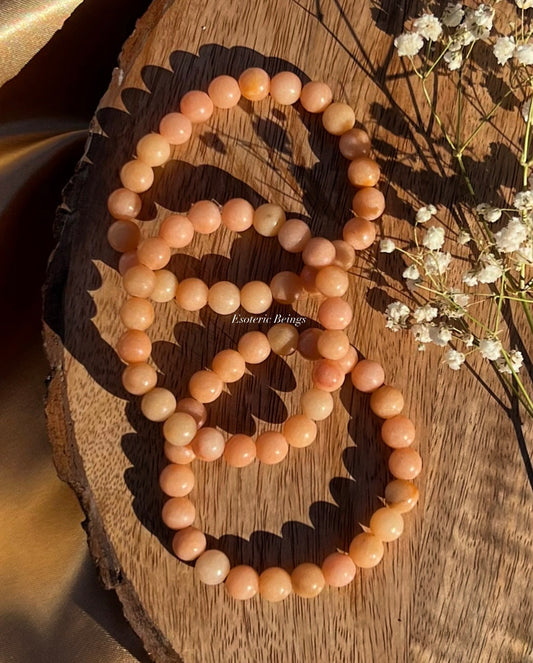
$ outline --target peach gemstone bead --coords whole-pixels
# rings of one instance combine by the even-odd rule
[[[383,213],[385,209],[385,199],[383,193],[377,189],[370,187],[366,187],[359,190],[354,196],[352,202],[352,209],[356,216],[369,220],[374,220],[380,217]]]
[[[136,249],[140,238],[140,231],[138,226],[133,221],[125,220],[118,220],[110,225],[107,232],[107,240],[111,247],[116,251],[123,253]]]
[[[316,388],[329,392],[335,391],[341,387],[345,378],[345,374],[335,361],[327,359],[321,359],[313,366],[312,377],[313,383]]]
[[[195,478],[193,472],[187,465],[177,464],[170,464],[163,468],[159,478],[159,484],[163,493],[171,497],[183,497],[189,494],[193,489],[195,482]]]
[[[127,271],[132,267],[140,264],[137,257],[137,253],[135,249],[135,251],[130,251],[125,253],[120,256],[118,264],[118,269],[121,276],[124,276]]]
[[[234,284],[228,281],[221,281],[210,287],[208,294],[208,305],[213,311],[221,315],[227,315],[236,311],[240,305],[240,292],[238,287]]]
[[[331,89],[327,84],[317,81],[311,81],[303,86],[300,96],[300,101],[304,109],[311,113],[321,113],[325,111],[327,107],[331,104],[333,97]]]
[[[291,576],[283,569],[279,567],[269,567],[259,575],[259,593],[262,598],[270,602],[278,602],[284,600],[291,594],[292,590]]]
[[[397,415],[387,419],[383,424],[381,430],[381,435],[383,440],[386,445],[392,448],[402,448],[410,446],[414,441],[416,432],[415,427],[412,421],[403,415]]]
[[[250,436],[241,434],[231,436],[226,443],[224,450],[224,458],[227,464],[233,467],[240,468],[244,467],[252,463],[256,457],[256,447],[254,441]]]
[[[192,135],[192,124],[189,118],[178,112],[173,112],[164,116],[160,121],[159,130],[160,134],[172,145],[180,145],[186,143]]]
[[[392,508],[401,513],[407,512],[413,509],[419,498],[419,490],[414,484],[409,481],[399,479],[395,479],[388,483],[385,489],[385,499],[390,508]]]
[[[126,292],[133,297],[146,298],[150,296],[155,285],[155,275],[153,271],[144,265],[139,264],[132,267],[124,274],[123,281],[123,285]]]
[[[399,512],[388,507],[383,507],[374,512],[370,520],[370,529],[375,536],[382,541],[389,542],[398,539],[403,532],[404,526],[403,518]]]
[[[270,282],[270,287],[274,301],[284,304],[291,304],[300,299],[303,293],[303,284],[298,274],[290,271],[283,271],[275,275]]]
[[[289,355],[297,350],[299,338],[299,333],[296,327],[287,323],[280,323],[272,326],[267,333],[267,337],[273,352],[278,355],[283,356]]]
[[[168,270],[162,269],[155,272],[156,281],[155,282],[154,288],[150,297],[154,301],[160,303],[171,301],[175,296],[178,283],[176,276]]]
[[[291,575],[292,588],[294,593],[303,598],[314,598],[323,590],[326,584],[324,576],[320,567],[311,563],[302,563],[295,568]]]
[[[222,551],[210,549],[203,552],[196,561],[195,568],[195,574],[198,579],[205,584],[210,585],[214,585],[221,584],[227,576],[230,570],[230,562],[227,556]]]
[[[284,210],[278,205],[270,203],[267,203],[260,206],[255,210],[253,220],[253,225],[258,234],[267,237],[272,237],[277,235],[280,229],[285,222],[286,218]]]
[[[356,364],[351,374],[352,384],[358,390],[364,393],[370,393],[376,390],[383,384],[385,377],[384,371],[382,367],[379,363],[372,360],[364,359]]]
[[[351,184],[356,187],[373,187],[379,181],[380,173],[380,167],[374,160],[366,156],[360,156],[351,161],[348,168],[348,178]]]
[[[187,214],[187,218],[191,221],[195,231],[201,234],[209,234],[217,230],[221,224],[221,216],[219,207],[211,201],[207,200],[202,200],[193,204]]]
[[[191,501],[186,497],[172,497],[163,505],[162,514],[162,519],[165,525],[171,529],[176,530],[183,529],[190,526],[194,521],[196,513],[195,508]]]
[[[139,195],[125,188],[118,188],[109,195],[107,202],[108,210],[113,218],[123,220],[134,218],[141,212],[142,202]]]
[[[209,462],[216,460],[223,455],[225,442],[222,433],[214,428],[208,427],[204,427],[199,429],[191,444],[193,451],[199,459]]]
[[[150,166],[139,160],[133,160],[128,162],[121,168],[120,175],[120,179],[123,186],[133,192],[140,193],[147,191],[152,186],[154,179],[154,174],[152,169]]]
[[[316,286],[316,278],[318,271],[316,268],[306,265],[305,264],[301,271],[300,276],[301,282],[306,292],[312,295],[321,294]]]
[[[312,236],[309,226],[303,221],[299,219],[289,219],[283,224],[278,233],[278,240],[283,249],[290,253],[297,253],[302,251]]]
[[[212,361],[212,370],[226,383],[231,383],[240,380],[245,372],[246,366],[244,359],[239,352],[231,349],[226,349],[216,354]]]
[[[417,477],[420,473],[422,469],[422,459],[416,450],[410,447],[393,450],[389,458],[388,466],[391,473],[396,479],[411,480]]]
[[[352,371],[358,361],[358,355],[357,351],[354,347],[350,345],[347,353],[340,359],[335,361],[344,372],[346,374]]]
[[[184,446],[191,443],[197,432],[197,423],[193,416],[184,412],[175,412],[164,422],[163,429],[163,433],[166,440],[171,444],[178,446]]]
[[[221,75],[212,80],[208,87],[208,94],[216,108],[227,109],[234,107],[240,101],[241,93],[238,82],[235,78],[227,75]]]
[[[321,356],[318,350],[318,340],[324,331],[314,327],[305,330],[300,334],[297,348],[301,355],[306,359],[314,361],[318,360]]]
[[[363,250],[369,247],[374,243],[376,236],[376,227],[374,223],[362,218],[351,218],[345,225],[343,229],[343,238],[348,243],[356,250]]]
[[[333,398],[329,392],[316,388],[312,388],[303,394],[300,401],[303,412],[306,416],[315,421],[320,421],[325,419],[330,415],[333,410],[334,403]]]
[[[248,312],[254,314],[259,314],[264,312],[270,308],[273,299],[270,287],[266,283],[259,281],[250,281],[240,290],[240,305]]]
[[[144,395],[155,387],[157,380],[157,374],[154,368],[146,363],[132,363],[124,369],[122,376],[122,383],[127,392],[134,395]]]
[[[347,270],[351,269],[355,262],[355,252],[352,246],[343,240],[334,240],[333,242],[336,251],[336,255],[333,264]]]
[[[316,286],[321,293],[327,297],[339,297],[345,294],[348,289],[349,283],[348,276],[345,270],[340,267],[331,264],[320,269],[317,273],[315,280]]]
[[[192,223],[187,217],[182,215],[172,214],[165,218],[160,227],[159,232],[159,236],[172,248],[183,248],[189,245],[193,238],[194,234],[194,228]]]
[[[349,339],[345,332],[337,330],[325,330],[318,339],[317,348],[322,357],[333,360],[338,360],[344,357],[347,353],[350,347]]]
[[[197,458],[190,444],[182,447],[172,445],[167,441],[164,442],[164,452],[165,456],[170,462],[180,464],[188,464]]]
[[[355,537],[352,541],[349,548],[349,555],[357,567],[364,568],[371,568],[377,565],[382,559],[384,552],[384,547],[381,539],[369,532],[363,532]]]
[[[349,303],[341,298],[337,297],[332,297],[326,299],[320,306],[318,312],[318,320],[326,329],[335,330],[344,330],[350,323],[353,316],[353,312]]]
[[[207,411],[204,405],[199,401],[190,397],[186,397],[179,400],[176,407],[176,412],[183,412],[191,415],[196,421],[198,427],[202,427],[207,419]]]
[[[247,565],[239,565],[231,568],[225,582],[225,588],[228,595],[237,600],[247,600],[256,595],[259,589],[259,575],[253,568]]]
[[[249,68],[242,73],[239,78],[238,81],[241,93],[243,97],[251,101],[258,101],[267,97],[270,89],[270,78],[266,71],[260,68]]]
[[[252,226],[254,211],[253,207],[247,200],[240,198],[236,198],[230,200],[223,205],[221,212],[222,223],[230,230],[236,232],[243,232]]]
[[[304,414],[298,414],[290,417],[286,420],[283,426],[283,434],[290,446],[298,448],[303,448],[308,446],[316,439],[317,431],[317,427],[314,421]]]
[[[204,122],[210,118],[214,110],[214,106],[212,101],[209,96],[205,92],[197,90],[192,90],[183,95],[180,102],[180,112],[184,115],[194,124]]]
[[[286,438],[280,433],[273,431],[267,431],[256,438],[256,455],[259,461],[265,464],[272,465],[281,462],[287,455],[289,447]]]
[[[194,527],[190,526],[177,532],[174,536],[172,542],[172,548],[176,556],[183,561],[192,561],[197,558],[205,551],[207,543],[204,533]]]
[[[158,167],[165,163],[170,158],[170,145],[168,139],[157,133],[152,133],[144,136],[138,141],[136,148],[138,158],[151,167]]]
[[[347,159],[352,160],[362,156],[367,156],[370,154],[371,144],[370,138],[364,129],[354,128],[341,135],[339,142],[339,149],[342,155]]]
[[[137,248],[137,253],[140,264],[143,264],[152,270],[158,270],[164,268],[169,262],[171,253],[170,248],[166,241],[159,237],[150,237],[142,241]]]
[[[120,338],[117,344],[117,353],[124,362],[131,363],[143,362],[148,359],[151,353],[152,345],[150,339],[146,333],[142,331],[134,329],[129,329]]]
[[[305,265],[317,268],[323,267],[331,264],[335,258],[336,252],[333,243],[325,238],[321,237],[315,237],[308,241],[302,253],[302,258]]]
[[[141,410],[146,418],[151,421],[160,422],[164,421],[175,412],[176,400],[172,392],[164,388],[156,387],[144,395],[141,401]]]
[[[257,331],[253,331],[245,334],[239,339],[238,346],[238,350],[247,364],[259,364],[267,359],[271,352],[271,348],[270,343],[267,337],[264,333]]]
[[[334,102],[329,105],[322,114],[322,123],[327,132],[333,135],[339,136],[353,128],[355,121],[355,114],[352,108],[347,104],[339,102]]]
[[[119,314],[122,322],[126,328],[144,331],[153,323],[155,316],[154,308],[150,302],[145,299],[135,297],[131,297],[125,301],[120,309]]]
[[[356,571],[356,567],[350,556],[346,554],[338,552],[334,552],[327,557],[324,561],[321,568],[326,584],[333,587],[342,587],[348,585],[354,579]]]
[[[293,105],[300,97],[302,86],[300,79],[297,75],[291,72],[285,71],[277,74],[270,80],[270,93],[274,101],[282,105]]]
[[[184,280],[179,283],[176,292],[176,300],[179,306],[188,311],[197,311],[204,307],[207,303],[209,290],[206,284],[201,280],[197,278],[190,278]]]
[[[217,374],[211,371],[202,370],[193,374],[189,381],[189,391],[192,397],[202,403],[211,403],[219,397],[223,388],[223,382]]]
[[[400,390],[388,385],[384,385],[373,392],[370,399],[370,409],[379,417],[385,419],[391,418],[399,414],[402,410],[404,406],[404,399]]]

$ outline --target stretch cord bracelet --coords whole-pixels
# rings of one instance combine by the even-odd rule
[[[157,133],[148,134],[137,142],[137,158],[123,165],[120,174],[122,186],[109,195],[108,210],[115,220],[108,230],[108,241],[122,255],[118,263],[128,298],[119,311],[126,330],[117,343],[117,353],[127,365],[121,380],[130,394],[142,396],[140,409],[149,420],[162,423],[166,457],[170,462],[160,474],[160,487],[169,498],[161,510],[164,523],[175,532],[172,547],[178,559],[195,562],[195,574],[205,585],[224,583],[229,596],[243,601],[259,593],[265,600],[276,602],[286,598],[292,592],[307,599],[318,595],[326,585],[340,587],[352,582],[357,568],[372,568],[383,558],[384,543],[397,539],[403,531],[403,514],[415,506],[419,493],[412,481],[420,473],[422,464],[419,454],[411,447],[416,435],[413,423],[401,413],[405,402],[399,390],[385,383],[384,369],[375,361],[360,360],[345,331],[354,316],[350,304],[342,298],[348,287],[348,271],[355,262],[355,251],[370,247],[376,236],[374,221],[384,212],[384,197],[376,187],[380,174],[379,166],[370,157],[370,140],[365,132],[354,127],[356,115],[348,104],[332,102],[332,90],[323,82],[311,82],[302,87],[300,79],[292,72],[282,72],[271,78],[260,68],[245,70],[238,79],[220,75],[210,83],[207,93],[193,89],[181,98],[180,111],[163,116]],[[290,574],[280,567],[269,567],[259,575],[250,565],[231,566],[227,555],[216,549],[206,550],[206,536],[193,525],[196,509],[188,497],[196,481],[189,464],[195,460],[213,461],[223,456],[228,464],[239,469],[257,460],[266,464],[277,464],[285,458],[290,447],[307,447],[317,436],[317,422],[326,419],[333,410],[332,393],[341,387],[348,372],[355,388],[370,395],[370,409],[383,420],[380,438],[393,450],[387,463],[394,479],[385,487],[384,506],[374,512],[367,527],[351,541],[349,552],[332,552],[321,565],[300,563]],[[233,108],[242,96],[253,102],[270,96],[281,106],[298,102],[310,113],[322,113],[322,124],[329,133],[339,136],[340,153],[349,160],[348,179],[357,189],[352,202],[353,217],[343,226],[343,240],[330,241],[322,237],[312,237],[308,225],[299,219],[288,219],[280,206],[268,203],[255,209],[244,199],[231,199],[222,206],[206,200],[195,203],[186,215],[169,214],[160,225],[157,237],[142,238],[136,218],[142,208],[140,194],[150,189],[154,179],[153,169],[170,160],[171,146],[185,144],[192,135],[192,126],[206,121],[216,109]],[[146,333],[156,315],[149,298],[156,302],[176,301],[183,310],[196,311],[207,305],[221,316],[233,313],[240,308],[255,315],[266,312],[274,301],[289,305],[308,294],[323,296],[317,319],[325,329],[310,328],[300,333],[295,326],[286,322],[272,326],[266,335],[258,330],[245,333],[238,341],[237,349],[224,349],[213,358],[210,369],[196,372],[189,380],[189,396],[177,401],[172,391],[157,386],[157,373],[149,363],[152,342]],[[216,400],[226,384],[238,381],[245,373],[247,364],[260,364],[273,352],[284,357],[296,351],[313,363],[312,386],[300,399],[301,413],[288,416],[280,431],[266,430],[255,439],[239,433],[226,440],[218,428],[205,426],[208,414],[205,405]],[[195,233],[210,234],[221,226],[240,233],[253,226],[260,235],[277,238],[286,252],[301,253],[304,266],[300,274],[288,270],[275,275],[269,284],[253,280],[241,288],[226,280],[208,287],[200,278],[189,278],[179,282],[166,267],[174,250],[188,247]]]

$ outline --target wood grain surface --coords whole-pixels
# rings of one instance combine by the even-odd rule
[[[90,548],[106,585],[117,590],[127,616],[155,661],[193,663],[355,663],[520,662],[532,660],[532,495],[519,446],[531,448],[531,425],[522,426],[497,379],[485,369],[485,385],[466,369],[458,376],[442,366],[439,352],[420,355],[407,335],[386,332],[382,312],[399,284],[400,262],[373,249],[358,256],[348,293],[356,311],[349,332],[361,354],[384,362],[388,381],[405,390],[407,412],[418,425],[418,447],[424,460],[419,507],[406,516],[406,531],[399,541],[388,544],[383,562],[342,590],[327,589],[314,601],[293,596],[280,604],[268,604],[257,597],[243,605],[226,597],[223,587],[201,586],[189,565],[179,562],[170,552],[171,533],[161,524],[158,474],[163,464],[161,427],[141,417],[138,398],[129,397],[120,386],[121,364],[113,349],[122,330],[117,311],[124,297],[115,254],[106,243],[106,196],[119,185],[118,170],[133,154],[137,138],[157,128],[161,115],[174,109],[185,90],[201,88],[221,72],[237,75],[248,66],[263,66],[270,74],[289,68],[305,79],[322,79],[331,84],[336,98],[353,104],[358,122],[371,133],[388,206],[382,225],[388,234],[406,237],[414,206],[432,202],[449,209],[466,194],[444,159],[444,151],[425,113],[416,82],[406,78],[391,42],[415,7],[409,2],[326,0],[155,1],[124,48],[120,63],[95,116],[84,157],[67,190],[59,217],[60,243],[52,259],[46,291],[45,339],[53,371],[48,403],[49,424],[58,472],[74,487],[86,513]],[[250,563],[259,570],[278,563],[288,569],[303,561],[320,561],[330,552],[346,546],[380,502],[387,480],[386,455],[367,401],[346,384],[340,392],[333,416],[319,426],[319,440],[306,450],[292,450],[284,464],[234,470],[221,462],[196,466],[198,485],[193,494],[199,520],[211,544],[227,552],[233,564]],[[344,160],[315,117],[265,102],[253,106],[243,101],[231,112],[217,112],[156,176],[156,183],[144,198],[141,226],[146,235],[153,233],[166,210],[185,211],[194,200],[245,196],[255,205],[268,200],[309,221],[314,232],[339,238],[351,201]],[[299,356],[272,359],[227,391],[209,411],[224,432],[252,432],[279,423],[298,407],[299,394],[310,384],[310,366]],[[161,384],[184,394],[188,376],[208,363],[217,350],[233,346],[248,327],[204,311],[187,315],[172,304],[156,305],[157,319],[150,331]],[[179,279],[196,274],[210,283],[227,278],[241,285],[252,278],[267,280],[282,268],[298,267],[299,259],[283,254],[274,240],[220,231],[214,237],[196,237],[188,256],[175,255],[170,264]],[[509,148],[521,128],[511,123],[504,137],[494,131],[480,152],[469,156],[474,180],[512,183],[516,170]],[[306,300],[296,310],[315,324],[317,301]]]

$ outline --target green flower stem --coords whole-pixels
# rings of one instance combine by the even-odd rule
[[[521,400],[529,415],[533,417],[533,403],[518,374],[514,369],[511,362],[509,356],[506,351],[502,349],[502,355],[511,371],[516,386],[522,397]]]

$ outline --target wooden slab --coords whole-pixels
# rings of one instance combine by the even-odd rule
[[[500,384],[488,373],[487,382],[504,404],[500,405],[466,369],[459,377],[441,366],[439,352],[419,356],[407,335],[385,332],[382,312],[392,293],[380,271],[400,274],[399,261],[371,250],[357,259],[349,292],[356,314],[350,332],[361,353],[385,363],[388,381],[404,389],[409,415],[416,421],[425,469],[420,479],[421,503],[407,518],[403,538],[387,546],[384,562],[340,591],[328,589],[312,602],[294,597],[273,606],[256,598],[243,605],[226,598],[223,587],[201,587],[189,566],[178,561],[169,550],[170,535],[159,519],[163,499],[156,482],[163,463],[161,429],[140,416],[138,399],[128,397],[120,385],[121,364],[113,349],[122,329],[116,312],[123,296],[115,256],[106,243],[106,197],[118,184],[118,168],[133,155],[137,138],[153,130],[186,90],[204,87],[218,73],[238,74],[248,66],[262,66],[272,74],[288,67],[306,78],[329,81],[337,98],[354,104],[358,122],[371,132],[389,210],[382,223],[389,234],[406,236],[413,205],[436,202],[449,207],[465,193],[442,160],[442,146],[416,130],[421,96],[408,85],[391,45],[412,3],[262,0],[155,1],[124,48],[120,64],[96,113],[85,155],[68,188],[58,218],[61,234],[46,287],[45,338],[53,373],[48,400],[49,425],[58,471],[74,488],[86,513],[90,548],[106,586],[117,590],[126,615],[155,661],[193,663],[379,662],[526,661],[532,655],[530,584],[533,522],[531,492],[517,441],[517,414],[512,423]],[[387,481],[386,456],[366,400],[344,386],[332,418],[320,425],[319,441],[306,450],[292,451],[284,465],[235,470],[218,463],[197,467],[198,487],[193,494],[201,526],[234,563],[251,563],[259,570],[277,563],[289,568],[304,560],[320,561],[338,546],[344,547],[377,506]],[[291,108],[282,111],[265,102],[255,107],[243,102],[231,113],[218,113],[159,174],[141,213],[143,232],[152,233],[165,208],[184,212],[195,199],[211,198],[221,202],[240,194],[255,204],[274,200],[292,213],[309,219],[314,231],[336,239],[349,214],[350,192],[334,139],[325,135],[318,121]],[[244,328],[205,312],[188,316],[170,304],[157,306],[157,322],[150,331],[162,383],[182,393],[189,375],[207,364],[218,349],[233,345]],[[229,391],[211,411],[224,430],[252,432],[259,426],[276,424],[297,407],[299,393],[309,384],[309,365],[295,356],[285,361],[273,359]],[[299,263],[279,252],[275,241],[260,240],[250,232],[236,238],[222,231],[213,239],[194,240],[190,258],[174,257],[171,264],[179,278],[196,274],[207,280],[264,278]],[[495,159],[510,182],[516,164]],[[303,302],[298,311],[314,318],[317,303]],[[473,178],[484,182],[483,153]],[[512,125],[507,139],[512,140],[519,129]]]

